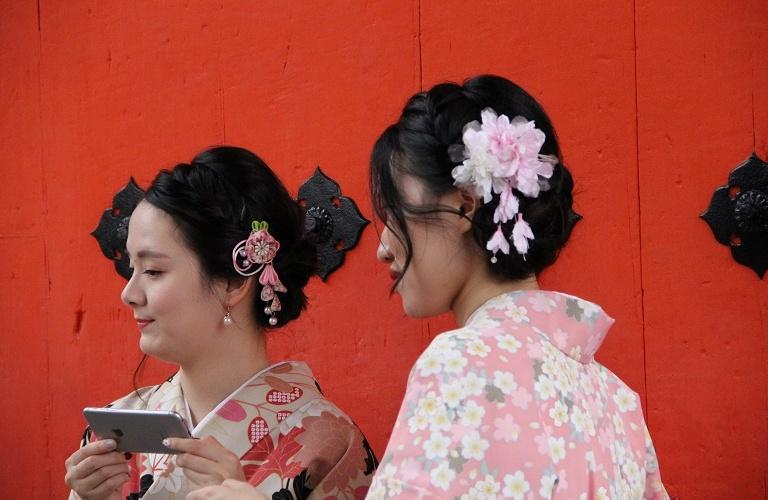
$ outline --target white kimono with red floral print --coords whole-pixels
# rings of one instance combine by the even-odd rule
[[[377,461],[364,436],[350,418],[323,396],[309,368],[302,362],[282,362],[266,368],[247,381],[200,422],[192,431],[193,437],[213,436],[225,447],[239,456],[249,482],[268,497],[282,500],[335,498],[340,499],[357,499],[365,497]],[[127,499],[183,500],[190,491],[183,470],[175,465],[175,455],[137,453],[131,458],[132,478],[123,490]],[[160,385],[142,389],[113,403],[111,407],[175,411],[184,416],[189,415],[177,375]],[[85,442],[92,437],[86,432]],[[77,499],[74,491],[69,499]]]

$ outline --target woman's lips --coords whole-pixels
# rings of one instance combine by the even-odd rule
[[[154,320],[146,319],[138,319],[137,317],[136,321],[139,329],[141,330],[153,321]]]
[[[392,280],[397,280],[401,277],[400,273],[392,269],[390,269],[389,272],[389,274]]]

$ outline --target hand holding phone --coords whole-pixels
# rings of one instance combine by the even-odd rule
[[[122,500],[122,486],[130,479],[128,461],[124,454],[115,451],[116,443],[112,440],[108,439],[90,443],[84,446],[71,455],[65,462],[66,473],[65,478],[66,484],[83,500],[97,499],[102,500]]]
[[[89,423],[93,432],[102,439],[113,439],[116,443],[116,451],[123,452],[135,452],[169,454],[180,452],[164,445],[163,440],[167,438],[190,438],[190,433],[188,428],[179,414],[171,411],[158,411],[103,408],[85,408],[83,412],[86,419]]]
[[[207,436],[200,439],[189,439],[169,438],[167,442],[168,446],[183,454],[176,457],[176,464],[183,469],[191,489],[199,488],[204,486],[221,484],[224,480],[231,479],[245,481],[246,477],[238,456],[224,446],[212,436]]]

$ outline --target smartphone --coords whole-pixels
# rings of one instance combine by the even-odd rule
[[[167,454],[181,453],[166,447],[162,443],[163,439],[170,437],[190,438],[190,432],[184,420],[178,413],[171,411],[159,411],[89,407],[84,409],[83,413],[93,432],[101,439],[112,439],[116,441],[117,445],[116,451]]]

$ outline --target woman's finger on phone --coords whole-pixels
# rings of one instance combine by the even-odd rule
[[[238,456],[224,446],[212,436],[208,436],[204,438],[195,440],[187,440],[183,445],[186,449],[184,451],[188,454],[199,456],[207,459],[222,465],[224,469],[232,473],[225,476],[237,479],[244,479],[240,473],[242,468]]]
[[[219,443],[215,438],[209,436],[204,438],[185,442],[180,445],[189,451],[177,457],[177,464],[183,468],[193,470],[197,472],[211,474],[217,477],[219,482],[225,479],[230,479],[246,480],[239,457]]]
[[[76,451],[65,461],[65,467],[68,471],[72,467],[77,465],[87,458],[94,455],[105,454],[113,451],[116,447],[116,442],[111,439],[107,439],[89,443]]]
[[[235,455],[222,445],[213,436],[207,436],[201,439],[187,438],[167,438],[163,441],[164,445],[175,450],[190,454],[196,455],[202,457],[215,461],[219,461],[228,455]]]
[[[162,440],[164,446],[173,450],[186,453],[190,451],[195,443],[199,441],[199,439],[193,438],[179,438],[169,437]]]

